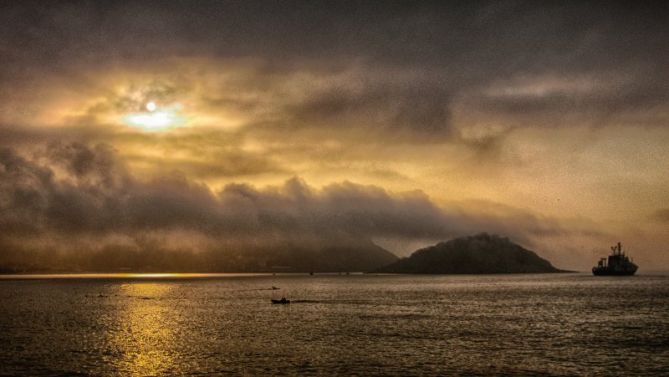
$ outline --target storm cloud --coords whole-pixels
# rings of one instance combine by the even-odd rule
[[[666,5],[638,6],[625,2],[613,2],[604,7],[593,4],[516,2],[504,4],[480,1],[457,5],[398,1],[388,3],[348,2],[344,4],[285,2],[199,2],[194,5],[171,0],[156,7],[154,3],[115,2],[109,5],[92,2],[65,2],[4,4],[1,24],[3,67],[0,71],[3,87],[40,85],[36,77],[71,78],[86,72],[163,63],[168,59],[199,58],[221,61],[244,60],[259,68],[255,74],[270,86],[283,76],[295,80],[295,72],[306,73],[305,80],[331,76],[337,84],[325,89],[306,86],[308,100],[291,104],[292,115],[319,128],[328,118],[358,116],[359,124],[374,127],[394,125],[421,133],[428,129],[435,137],[450,123],[450,103],[465,100],[496,115],[500,110],[520,123],[528,123],[526,118],[516,118],[517,113],[538,113],[558,117],[566,108],[592,118],[616,111],[667,106],[667,54],[663,48],[668,40]],[[157,85],[152,92],[155,98],[169,96],[174,87]],[[6,89],[3,96],[17,98],[17,91]],[[341,73],[355,69],[361,73],[343,78]],[[577,81],[581,86],[563,84]]]
[[[299,178],[292,178],[281,185],[259,189],[246,184],[228,184],[217,192],[177,174],[144,181],[132,176],[108,145],[63,144],[51,143],[29,158],[7,147],[0,152],[0,225],[2,229],[3,261],[28,258],[35,252],[56,254],[75,245],[80,258],[86,253],[94,255],[124,239],[127,247],[146,244],[151,239],[151,255],[169,248],[175,237],[182,238],[188,252],[202,252],[233,245],[242,252],[260,244],[279,244],[289,242],[303,242],[307,245],[334,245],[352,240],[394,239],[413,240],[428,240],[488,230],[497,231],[523,229],[516,236],[529,242],[535,236],[547,232],[567,232],[555,220],[541,219],[521,211],[492,215],[484,215],[440,208],[421,192],[391,193],[379,187],[342,182],[315,189]],[[48,266],[48,261],[31,260],[31,264]],[[18,242],[29,237],[33,242]]]
[[[332,243],[367,245],[373,241],[400,254],[445,238],[485,231],[504,235],[546,254],[563,268],[586,268],[618,237],[642,250],[637,256],[641,264],[666,265],[664,215],[669,177],[660,167],[668,165],[669,109],[669,11],[666,4],[644,4],[623,1],[596,3],[474,1],[458,4],[443,2],[270,2],[164,1],[160,2],[26,1],[0,4],[0,72],[1,246],[6,262],[24,265],[62,255],[61,265],[101,266],[135,258],[138,267],[157,259],[176,268],[205,250],[211,258],[197,263],[240,259],[240,253],[273,244],[303,244],[313,249]],[[159,127],[127,121],[138,114],[147,116],[149,102],[179,120]]]

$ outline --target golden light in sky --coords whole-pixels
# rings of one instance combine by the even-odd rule
[[[399,16],[380,15],[371,35],[360,35],[358,26],[311,34],[313,18],[301,17],[307,24],[287,23],[273,16],[257,25],[264,32],[245,33],[218,18],[185,17],[180,11],[166,9],[161,23],[149,5],[128,6],[125,12],[113,13],[98,31],[98,13],[85,10],[69,23],[70,7],[46,7],[47,17],[24,35],[12,36],[23,27],[7,27],[0,54],[7,55],[0,72],[0,191],[0,225],[17,231],[0,234],[0,250],[14,250],[0,255],[0,266],[33,265],[25,250],[53,251],[55,243],[70,251],[75,239],[83,249],[125,250],[134,246],[138,251],[177,247],[168,235],[180,242],[179,249],[220,251],[222,240],[239,241],[229,249],[242,250],[249,234],[272,234],[265,242],[294,237],[295,229],[310,230],[303,238],[324,239],[322,228],[371,240],[403,257],[417,248],[456,236],[487,232],[510,236],[566,269],[589,269],[602,246],[620,240],[639,250],[634,255],[642,265],[669,265],[667,197],[669,141],[666,63],[654,53],[665,45],[665,19],[652,23],[640,14],[631,25],[626,11],[584,12],[566,5],[567,20],[593,14],[576,29],[561,33],[561,17],[536,18],[535,8],[526,14],[528,23],[516,23],[506,16],[488,18],[502,9],[473,4],[471,9],[445,23],[450,11],[417,7]],[[398,17],[406,21],[406,40],[384,31]],[[357,21],[341,14],[326,14],[322,26]],[[633,32],[625,37],[608,31],[619,22]],[[185,262],[170,264],[160,257],[161,269],[179,271]],[[23,19],[22,13],[0,12],[10,23]],[[353,203],[349,219],[341,214],[345,203]],[[146,233],[159,238],[147,247]],[[201,14],[232,15],[215,9]],[[278,33],[264,33],[268,21]],[[249,12],[251,31],[258,14]],[[115,257],[121,267],[128,266],[124,258]],[[46,256],[43,265],[56,265]],[[377,215],[398,207],[394,214]],[[360,224],[372,227],[360,232]]]
[[[281,374],[571,374],[652,375],[669,368],[667,329],[669,325],[669,88],[669,7],[664,2],[412,1],[157,1],[9,1],[0,1],[0,347],[0,376],[82,375]],[[634,278],[594,277],[593,273],[630,273],[639,270]],[[600,352],[622,340],[627,346],[616,352]],[[273,305],[282,296],[292,305]],[[459,326],[480,326],[462,334]]]
[[[164,131],[176,127],[184,125],[186,119],[180,114],[181,106],[177,104],[168,106],[160,107],[153,101],[149,101],[145,106],[146,111],[143,112],[131,113],[124,116],[123,122],[128,125],[146,131],[155,132]]]
[[[146,104],[146,109],[150,112],[156,111],[157,107],[155,103],[156,102],[151,101]]]

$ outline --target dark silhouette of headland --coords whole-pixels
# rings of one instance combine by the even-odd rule
[[[458,238],[418,250],[409,257],[401,259],[376,271],[384,273],[433,274],[484,274],[507,273],[543,273],[564,272],[554,267],[549,261],[540,257],[534,252],[526,249],[512,242],[507,238],[483,233],[478,235]]]
[[[59,260],[52,258],[53,265],[35,266],[31,265],[13,266],[0,266],[0,273],[24,273],[119,272],[202,272],[207,273],[230,272],[344,272],[349,271],[366,272],[421,274],[470,274],[563,272],[544,259],[504,237],[483,233],[473,236],[458,238],[415,251],[410,257],[400,259],[392,253],[369,240],[343,237],[313,242],[279,242],[259,247],[222,249],[216,252],[187,253],[167,252],[161,253],[150,250],[140,250],[133,252],[115,249],[101,251],[86,258],[70,259],[66,256]]]

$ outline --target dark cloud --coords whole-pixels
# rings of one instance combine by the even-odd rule
[[[138,249],[138,241],[154,233],[152,250],[170,250],[170,239],[186,233],[179,242],[188,250],[199,247],[203,250],[217,249],[224,245],[238,249],[254,249],[254,245],[280,245],[289,242],[309,245],[314,243],[338,245],[349,240],[367,240],[376,238],[419,239],[438,239],[485,230],[516,234],[526,240],[549,233],[566,232],[556,220],[542,219],[521,211],[492,216],[441,209],[420,191],[392,194],[381,188],[347,182],[332,184],[317,190],[298,178],[290,179],[281,186],[260,189],[244,184],[229,184],[218,192],[212,192],[207,186],[195,183],[180,175],[165,176],[146,181],[139,180],[130,174],[116,158],[113,150],[104,145],[64,144],[51,143],[33,158],[20,156],[15,150],[4,148],[0,154],[0,221],[5,258],[26,249],[44,250],[44,245],[17,241],[26,237],[47,240],[51,250],[65,249],[70,244],[78,244],[78,253],[93,253],[105,248]],[[129,240],[121,247],[115,237]],[[38,262],[48,265],[49,261],[45,259]],[[22,245],[12,249],[9,245]]]
[[[589,77],[571,78],[567,75],[563,77],[536,77],[531,80],[525,79],[523,84],[511,80],[502,85],[497,85],[496,93],[478,92],[465,100],[468,106],[497,119],[517,125],[541,125],[579,127],[585,125],[604,126],[617,123],[623,118],[633,125],[662,125],[665,121],[663,112],[657,110],[667,108],[669,101],[669,88],[663,84],[665,72],[650,75],[633,72],[614,77],[597,77],[596,73]]]
[[[410,81],[398,82],[374,82],[369,79],[361,83],[355,88],[329,87],[324,90],[315,90],[307,95],[304,101],[289,104],[284,111],[289,126],[334,128],[341,132],[345,129],[354,130],[366,129],[376,131],[375,137],[384,133],[394,135],[399,131],[401,136],[443,139],[450,136],[452,126],[450,105],[451,97],[449,90],[436,83],[420,78],[415,78]],[[410,130],[414,134],[403,132]]]
[[[7,147],[0,152],[1,249],[20,251],[20,255],[71,243],[82,250],[116,252],[128,259],[190,259],[179,251],[234,249],[235,245],[298,240],[384,238],[415,242],[483,231],[507,234],[528,245],[538,239],[591,231],[569,228],[560,221],[511,208],[495,211],[439,207],[421,193],[397,195],[376,187],[343,182],[317,190],[296,178],[274,189],[233,184],[215,192],[202,182],[221,184],[241,179],[275,181],[295,174],[320,182],[350,179],[423,188],[438,198],[443,181],[445,192],[519,202],[541,181],[556,191],[578,186],[590,177],[612,171],[639,171],[636,159],[588,154],[593,144],[578,127],[610,127],[597,134],[630,152],[640,145],[650,154],[660,145],[669,107],[669,34],[667,5],[619,1],[603,3],[547,2],[316,2],[120,1],[103,3],[90,1],[0,2],[0,144]],[[188,126],[154,134],[124,126],[122,115],[140,110],[149,99],[169,104],[182,102],[184,116],[194,116]],[[604,204],[587,214],[582,201],[569,208],[544,207],[552,213],[576,213],[603,219],[609,215]],[[651,170],[642,180],[663,187],[663,177]],[[653,126],[653,136],[634,134],[639,126]],[[567,171],[560,165],[573,159],[580,161]],[[477,188],[488,185],[499,187],[498,191]],[[145,249],[161,251],[146,257]]]
[[[170,1],[157,3],[147,2],[38,2],[4,3],[0,18],[0,52],[5,63],[0,71],[6,98],[16,94],[14,89],[34,87],[46,76],[69,77],[83,72],[155,64],[171,58],[203,57],[222,62],[238,59],[256,60],[255,87],[284,75],[287,81],[293,72],[311,72],[314,77],[331,75],[352,66],[362,67],[358,92],[335,85],[305,93],[305,99],[288,104],[280,121],[271,123],[283,128],[300,124],[318,128],[365,127],[383,131],[411,131],[437,139],[451,136],[451,104],[464,96],[471,99],[472,110],[513,117],[525,126],[533,123],[530,115],[561,118],[561,113],[581,114],[584,118],[601,117],[621,109],[667,108],[667,75],[669,31],[665,24],[669,13],[666,5],[625,2],[598,4],[516,2],[505,4],[482,1],[460,4],[399,1],[381,4],[366,2],[197,2]],[[482,94],[491,83],[523,77],[537,77],[539,82],[544,75],[567,79],[596,77],[614,86],[585,93],[560,91],[543,95],[492,97]],[[157,98],[166,98],[183,89],[157,82],[143,91]],[[241,96],[231,104],[213,92],[209,101],[219,106],[256,107]],[[393,78],[405,75],[423,77],[398,85]],[[121,96],[116,106],[136,105],[133,100]]]
[[[634,56],[656,56],[637,43],[658,47],[666,33],[666,6],[620,2],[597,4],[515,2],[503,5],[480,1],[461,4],[395,1],[382,4],[363,2],[199,2],[170,1],[157,3],[118,2],[101,4],[96,2],[25,2],[4,4],[2,33],[11,37],[7,43],[26,46],[35,54],[53,57],[65,61],[87,58],[102,61],[106,58],[139,59],[143,57],[170,54],[215,54],[221,56],[259,56],[289,59],[323,56],[368,56],[414,64],[470,61],[478,65],[500,66],[505,69],[513,62],[526,68],[538,63],[522,59],[532,54],[544,61],[555,60],[551,68],[566,62],[574,65],[604,62],[609,58],[620,57],[625,61],[634,60]],[[570,51],[583,58],[579,61],[570,61]],[[26,27],[13,29],[18,23]]]

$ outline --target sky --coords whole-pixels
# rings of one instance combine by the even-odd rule
[[[564,269],[587,270],[619,240],[643,270],[669,270],[669,6],[633,2],[497,1],[445,2],[144,1],[138,2],[2,1],[0,11],[0,266],[54,266],[101,254],[122,259],[127,252],[187,262],[188,254],[225,247],[239,249],[285,241],[331,243],[341,239],[368,239],[402,257],[415,249],[454,237],[485,232],[505,235]]]

